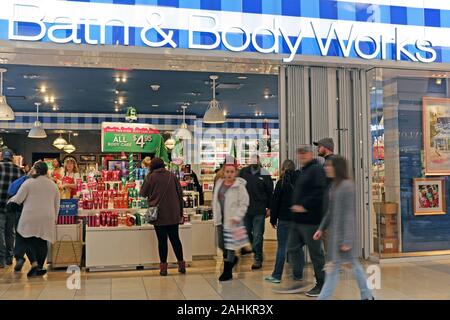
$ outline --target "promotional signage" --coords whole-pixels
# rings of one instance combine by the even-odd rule
[[[78,200],[76,199],[63,199],[61,200],[60,201],[60,206],[59,215],[62,216],[76,216],[78,211]]]
[[[102,152],[110,152],[115,153],[119,152],[136,153],[157,153],[164,144],[162,137],[157,129],[147,124],[114,123],[110,122],[104,122],[102,125]]]
[[[282,62],[292,62],[298,54],[329,56],[338,56],[349,58],[392,60],[404,60],[427,63],[435,62],[438,57],[437,47],[450,47],[450,41],[442,28],[429,33],[428,27],[381,23],[380,12],[376,10],[378,6],[367,6],[363,13],[367,16],[365,21],[358,21],[291,16],[283,16],[279,14],[258,14],[243,12],[223,11],[162,7],[147,5],[122,5],[102,3],[71,1],[57,1],[1,0],[0,5],[0,22],[5,20],[8,30],[0,36],[8,35],[6,40],[36,41],[66,44],[143,46],[154,48],[217,50],[232,52],[254,52],[264,54],[279,54]]]

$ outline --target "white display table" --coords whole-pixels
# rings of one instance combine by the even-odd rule
[[[191,220],[192,228],[192,255],[196,258],[210,258],[216,256],[217,252],[216,237],[216,233],[214,224],[213,220],[204,221],[198,220]]]
[[[133,269],[140,266],[146,266],[159,263],[158,244],[156,234],[152,225],[129,227],[125,226],[115,227],[86,227],[86,268],[91,271],[100,270],[127,269]],[[185,261],[192,262],[192,224],[180,225],[180,238],[183,245],[183,252]],[[177,262],[169,241],[169,248],[168,263]]]

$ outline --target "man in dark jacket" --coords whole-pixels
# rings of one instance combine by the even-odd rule
[[[11,183],[21,177],[23,174],[22,170],[12,162],[13,156],[12,150],[8,149],[4,149],[2,152],[2,162],[0,162],[0,268],[4,268],[7,265],[12,265],[13,261],[15,236],[16,220],[17,218],[15,213],[9,212],[6,210],[6,206],[8,199],[8,189]]]
[[[250,198],[250,203],[244,220],[249,238],[254,254],[254,262],[252,266],[252,270],[258,269],[262,268],[263,256],[263,237],[265,226],[265,218],[269,216],[270,212],[270,203],[273,191],[273,182],[270,175],[266,170],[262,168],[259,160],[259,156],[254,156],[252,159],[252,164],[240,171],[240,177],[247,181],[246,188]]]
[[[313,240],[314,233],[318,228],[321,222],[323,215],[323,202],[326,185],[326,175],[321,165],[313,156],[312,147],[307,144],[298,148],[297,152],[298,160],[302,167],[301,173],[296,182],[294,190],[291,209],[293,213],[291,228],[289,232],[287,244],[287,253],[290,259],[291,266],[300,265],[303,270],[304,264],[304,259],[301,252],[305,244],[308,248],[309,252],[313,264],[316,281],[316,286],[305,294],[308,296],[315,297],[319,295],[324,283],[325,274],[324,271],[325,259],[321,241]],[[290,287],[278,291],[284,293],[297,293],[303,290],[302,286],[296,284]]]

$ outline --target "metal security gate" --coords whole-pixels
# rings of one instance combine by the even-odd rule
[[[369,166],[370,144],[368,109],[368,99],[366,87],[366,75],[365,70],[345,68],[294,66],[283,66],[280,71],[279,83],[280,93],[279,113],[280,117],[280,146],[281,162],[288,158],[296,161],[296,148],[301,144],[309,144],[325,137],[332,137],[335,143],[335,153],[339,154],[348,159],[351,166],[356,186],[356,200],[358,233],[360,237],[357,245],[361,252],[361,256],[365,258],[369,256],[369,242],[368,225],[370,221],[369,217]]]

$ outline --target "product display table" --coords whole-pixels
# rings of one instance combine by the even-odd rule
[[[131,269],[142,266],[143,267],[159,263],[158,244],[156,234],[152,225],[145,225],[130,227],[126,226],[112,227],[86,227],[86,268],[92,271],[98,270]],[[185,261],[192,262],[192,244],[193,240],[191,224],[184,224],[180,226],[180,238],[183,245],[183,252]],[[169,241],[169,248],[168,263],[177,262]]]

